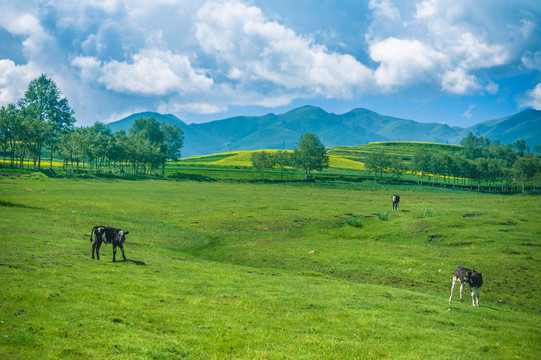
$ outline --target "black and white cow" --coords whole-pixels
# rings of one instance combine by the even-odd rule
[[[393,210],[397,209],[396,210],[398,211],[399,207],[400,197],[399,195],[393,195],[392,198]]]
[[[456,281],[460,281],[460,302],[462,302],[462,292],[464,283],[468,284],[470,288],[472,298],[472,302],[473,306],[479,306],[479,289],[483,283],[482,276],[479,272],[465,268],[461,264],[455,271],[452,283],[451,291],[451,295],[448,302],[452,302],[453,293]]]
[[[92,244],[92,259],[94,259],[94,251],[96,252],[96,256],[99,261],[99,250],[102,243],[109,244],[110,242],[113,246],[113,262],[115,262],[116,250],[116,246],[120,247],[122,254],[124,260],[126,260],[123,247],[125,236],[130,232],[124,232],[123,230],[115,228],[108,226],[95,226],[91,232],[90,241],[93,242],[92,236],[94,233],[94,241]]]

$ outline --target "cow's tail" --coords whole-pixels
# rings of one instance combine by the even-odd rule
[[[92,236],[94,232],[94,230],[99,226],[95,226],[95,228],[94,226],[91,232],[90,238],[90,242],[92,242]]]

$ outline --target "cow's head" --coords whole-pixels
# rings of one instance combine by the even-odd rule
[[[124,232],[123,230],[119,230],[117,234],[117,239],[119,244],[123,244],[125,240],[125,235],[126,235],[130,232],[128,231]]]

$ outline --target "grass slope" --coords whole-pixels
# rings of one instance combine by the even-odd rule
[[[289,185],[152,181],[100,181],[11,178],[0,179],[0,358],[133,359],[315,359],[423,358],[536,359],[541,351],[539,275],[541,236],[538,196],[507,196],[441,191],[425,188],[331,185]],[[102,246],[102,261],[90,259],[89,231],[96,224],[114,225],[130,231],[125,248],[128,261],[112,263],[112,247]],[[464,303],[447,303],[452,274],[459,263],[482,272],[486,282],[481,290],[481,308],[472,307],[466,290]],[[399,191],[402,197],[401,212],[390,212],[389,193]],[[360,217],[363,225],[359,229],[346,224],[349,217]],[[377,216],[388,213],[386,222]]]

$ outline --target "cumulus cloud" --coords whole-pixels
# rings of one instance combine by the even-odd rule
[[[22,97],[27,88],[29,82],[34,78],[40,75],[39,70],[31,63],[24,65],[16,65],[13,61],[6,59],[0,59],[0,105],[5,105],[11,103],[16,103],[18,99]]]
[[[528,50],[522,55],[521,60],[522,63],[525,68],[530,69],[537,70],[541,70],[541,50],[540,50],[533,52]]]
[[[478,84],[478,80],[474,75],[470,75],[462,68],[456,68],[458,69],[446,71],[443,75],[441,79],[441,83],[442,89],[450,93],[454,94],[463,95],[468,94],[480,88],[480,85]]]
[[[490,16],[490,10],[485,3],[444,0],[424,0],[415,3],[412,7],[410,2],[394,2],[395,6],[401,5],[397,11],[403,15],[400,21],[390,22],[376,15],[373,19],[367,38],[371,59],[380,64],[376,72],[376,81],[388,91],[395,91],[407,86],[428,81],[438,81],[441,90],[451,94],[471,94],[483,91],[492,94],[498,91],[498,86],[493,79],[482,78],[483,70],[510,64],[516,57],[517,48],[525,43],[517,44],[517,33],[522,38],[531,38],[535,29],[534,22],[520,17],[512,17]],[[525,53],[522,60],[525,66],[532,67],[537,63],[531,53]],[[486,16],[471,17],[471,14],[486,13]]]
[[[526,100],[523,105],[527,107],[532,107],[532,108],[537,110],[541,110],[541,83],[538,83],[535,87],[535,88],[527,92],[526,96]]]
[[[398,9],[392,4],[390,0],[370,0],[369,5],[369,9],[373,11],[376,16],[393,20],[400,19],[400,13]]]
[[[416,4],[416,8],[415,17],[418,19],[428,18],[436,14],[437,10],[437,0],[426,0]]]
[[[416,83],[425,81],[428,73],[442,60],[443,56],[440,52],[436,51],[417,40],[407,40],[391,37],[384,40],[375,42],[370,46],[369,51],[371,58],[380,64],[375,73],[376,82],[385,90],[391,90],[397,86],[403,86],[413,82]]]
[[[229,2],[223,3],[211,2],[204,5],[197,13],[196,36],[202,49],[230,68],[228,78],[240,81],[242,86],[250,88],[267,83],[290,90],[302,90],[314,95],[321,95],[329,97],[348,97],[354,92],[363,92],[370,86],[372,72],[351,55],[331,52],[324,46],[315,44],[311,38],[298,35],[292,30],[274,21],[267,19],[259,8],[239,2]]]
[[[109,89],[121,92],[156,96],[174,93],[184,94],[189,92],[194,93],[206,91],[212,86],[213,80],[205,75],[203,70],[193,68],[191,63],[187,56],[175,54],[169,51],[162,51],[154,49],[144,49],[133,55],[131,62],[121,62],[114,60],[104,64],[101,68],[102,74],[98,79]]]

